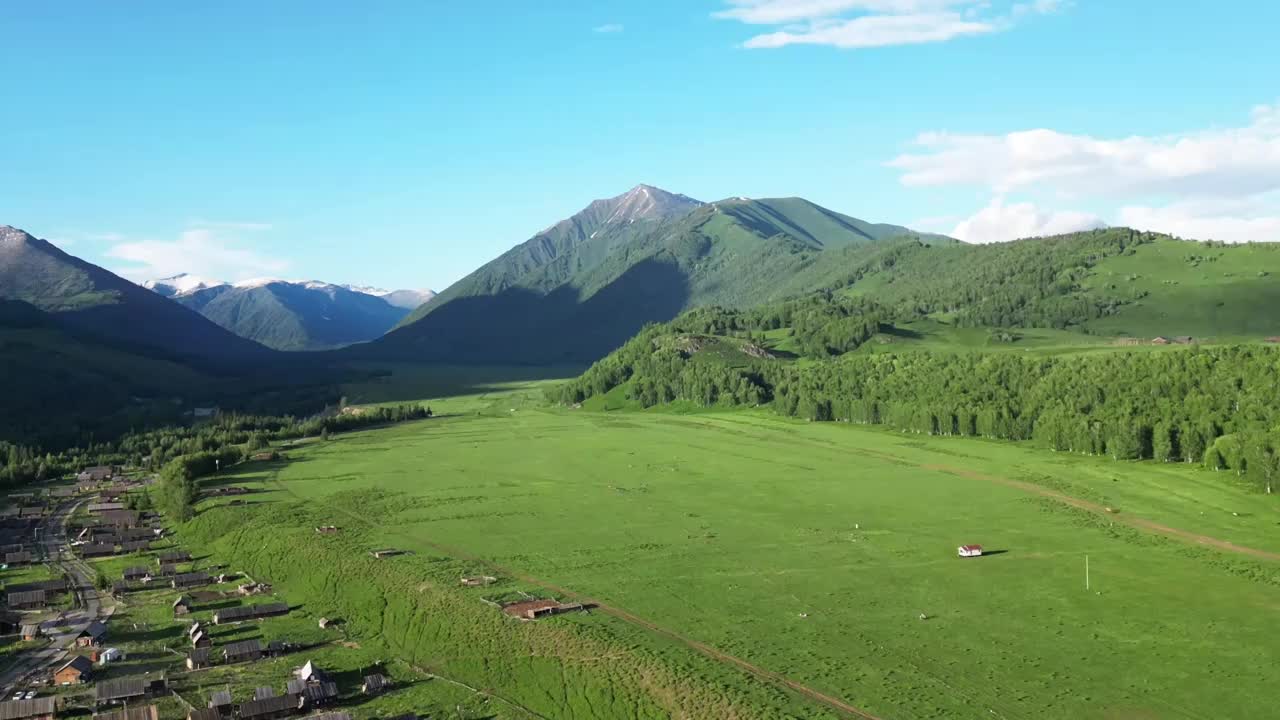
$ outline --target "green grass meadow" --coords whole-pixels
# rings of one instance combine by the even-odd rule
[[[1278,698],[1269,669],[1280,648],[1272,629],[1280,615],[1280,564],[1132,528],[1125,521],[1136,518],[1280,554],[1280,513],[1272,499],[1244,491],[1228,476],[1177,466],[1119,464],[993,442],[914,436],[844,425],[794,422],[759,413],[610,413],[540,408],[535,385],[431,403],[444,418],[342,436],[289,451],[288,462],[245,466],[240,476],[219,480],[261,488],[245,506],[207,505],[182,537],[267,579],[310,614],[344,617],[352,639],[410,666],[480,688],[533,716],[564,718],[842,718],[841,713],[690,649],[680,638],[697,641],[883,718],[1268,718]],[[505,618],[485,600],[557,593],[550,586],[615,607],[668,631],[661,634],[604,611],[522,624]],[[1115,516],[1096,515],[994,480],[1022,482],[1111,507]],[[458,577],[482,572],[500,577],[490,588],[460,588]],[[956,558],[956,545],[979,542],[994,554],[974,561]],[[406,556],[374,561],[367,552],[382,545],[409,550]],[[320,524],[340,525],[337,536],[316,536]]]

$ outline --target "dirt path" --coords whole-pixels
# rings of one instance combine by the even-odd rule
[[[920,465],[920,469],[942,472],[957,476],[1001,485],[1051,499],[1076,508],[1104,516],[1122,524],[1186,542],[1212,547],[1216,549],[1261,559],[1280,562],[1280,554],[1255,548],[1240,545],[1224,540],[1168,526],[1138,517],[1109,512],[1105,506],[1051,490],[1032,483],[994,476],[944,465]]]
[[[488,559],[474,555],[464,550],[398,530],[399,534],[443,554],[478,564],[494,572],[543,588],[562,599],[593,605],[596,610],[684,645],[697,652],[720,663],[733,666],[765,682],[782,687],[847,716],[867,720],[885,720],[877,716],[837,698],[793,680],[775,671],[771,671],[647,620],[621,608],[595,599],[495,563]],[[380,524],[349,509],[335,506],[325,506],[329,510],[338,511],[359,522],[376,527]],[[272,480],[280,489],[302,502],[311,502],[308,498],[293,491],[273,473]]]

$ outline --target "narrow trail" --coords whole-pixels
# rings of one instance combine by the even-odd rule
[[[782,687],[810,700],[847,716],[867,720],[886,720],[851,704],[791,679],[780,673],[766,669],[640,617],[624,609],[583,595],[499,564],[461,549],[447,545],[397,529],[398,534],[443,554],[478,564],[490,570],[542,588],[566,599],[594,606],[596,610],[679,643],[715,661],[732,666],[770,684]],[[382,528],[382,525],[349,509],[336,506],[325,506],[330,510],[334,510],[369,526]],[[270,478],[280,489],[302,502],[309,503],[310,499],[292,490],[273,472]]]
[[[1001,485],[1057,501],[1072,507],[1100,515],[1122,524],[1186,542],[1202,545],[1229,552],[1261,559],[1280,562],[1280,553],[1239,545],[1225,540],[1195,533],[1161,524],[1144,518],[1109,512],[1105,506],[1051,490],[1033,483],[994,476],[945,465],[919,465],[921,469],[946,473],[960,477]]]

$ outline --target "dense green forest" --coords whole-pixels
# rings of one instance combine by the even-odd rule
[[[1154,459],[1160,461],[1202,463],[1209,469],[1234,470],[1269,490],[1276,475],[1280,440],[1280,349],[1258,345],[1090,353],[1050,357],[1011,352],[866,354],[847,352],[839,357],[791,362],[754,351],[753,331],[792,324],[797,346],[815,359],[831,354],[842,343],[853,345],[871,329],[893,315],[871,303],[862,307],[834,298],[825,303],[820,300],[743,312],[716,310],[695,311],[671,323],[652,326],[573,381],[548,391],[551,400],[572,405],[614,391],[643,408],[681,400],[703,406],[753,406],[767,404],[781,414],[813,420],[880,424],[919,434],[976,436],[1036,442],[1054,450],[1108,456],[1118,460]],[[741,350],[735,359],[704,352],[708,339],[690,343],[699,333],[728,334]]]

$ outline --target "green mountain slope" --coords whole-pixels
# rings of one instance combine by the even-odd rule
[[[846,258],[851,262],[835,264],[819,287],[873,299],[884,305],[958,327],[1055,328],[1101,336],[1151,338],[1157,335],[1192,336],[1202,339],[1241,339],[1280,335],[1280,281],[1280,246],[1271,244],[1233,245],[1189,241],[1123,228],[1106,229],[985,246],[905,243],[888,246],[876,255]]]
[[[178,421],[185,406],[171,399],[207,389],[214,379],[179,362],[124,350],[71,334],[52,317],[27,303],[0,299],[0,397],[4,397],[4,412],[0,414],[0,438],[44,441],[136,426],[144,422]]]
[[[269,353],[266,348],[228,332],[198,314],[96,266],[63,252],[51,244],[10,226],[0,226],[0,298],[27,302],[54,315],[57,321],[81,333],[101,337],[116,345],[135,346],[214,363],[241,363],[261,358]]]
[[[410,310],[393,305],[383,298],[352,291],[340,286],[316,282],[298,283],[271,281],[242,286],[221,285],[173,296],[174,300],[240,336],[277,350],[306,351],[330,349],[375,339],[396,325]]]
[[[810,289],[818,279],[827,277],[827,259],[839,257],[846,263],[888,239],[912,233],[905,227],[866,223],[797,198],[758,200],[740,198],[705,204],[642,185],[624,195],[595,203],[479,269],[409,316],[395,332],[359,351],[363,354],[449,362],[516,363],[584,362],[597,358],[621,344],[647,322],[668,320],[689,307],[713,304],[748,306]]]

